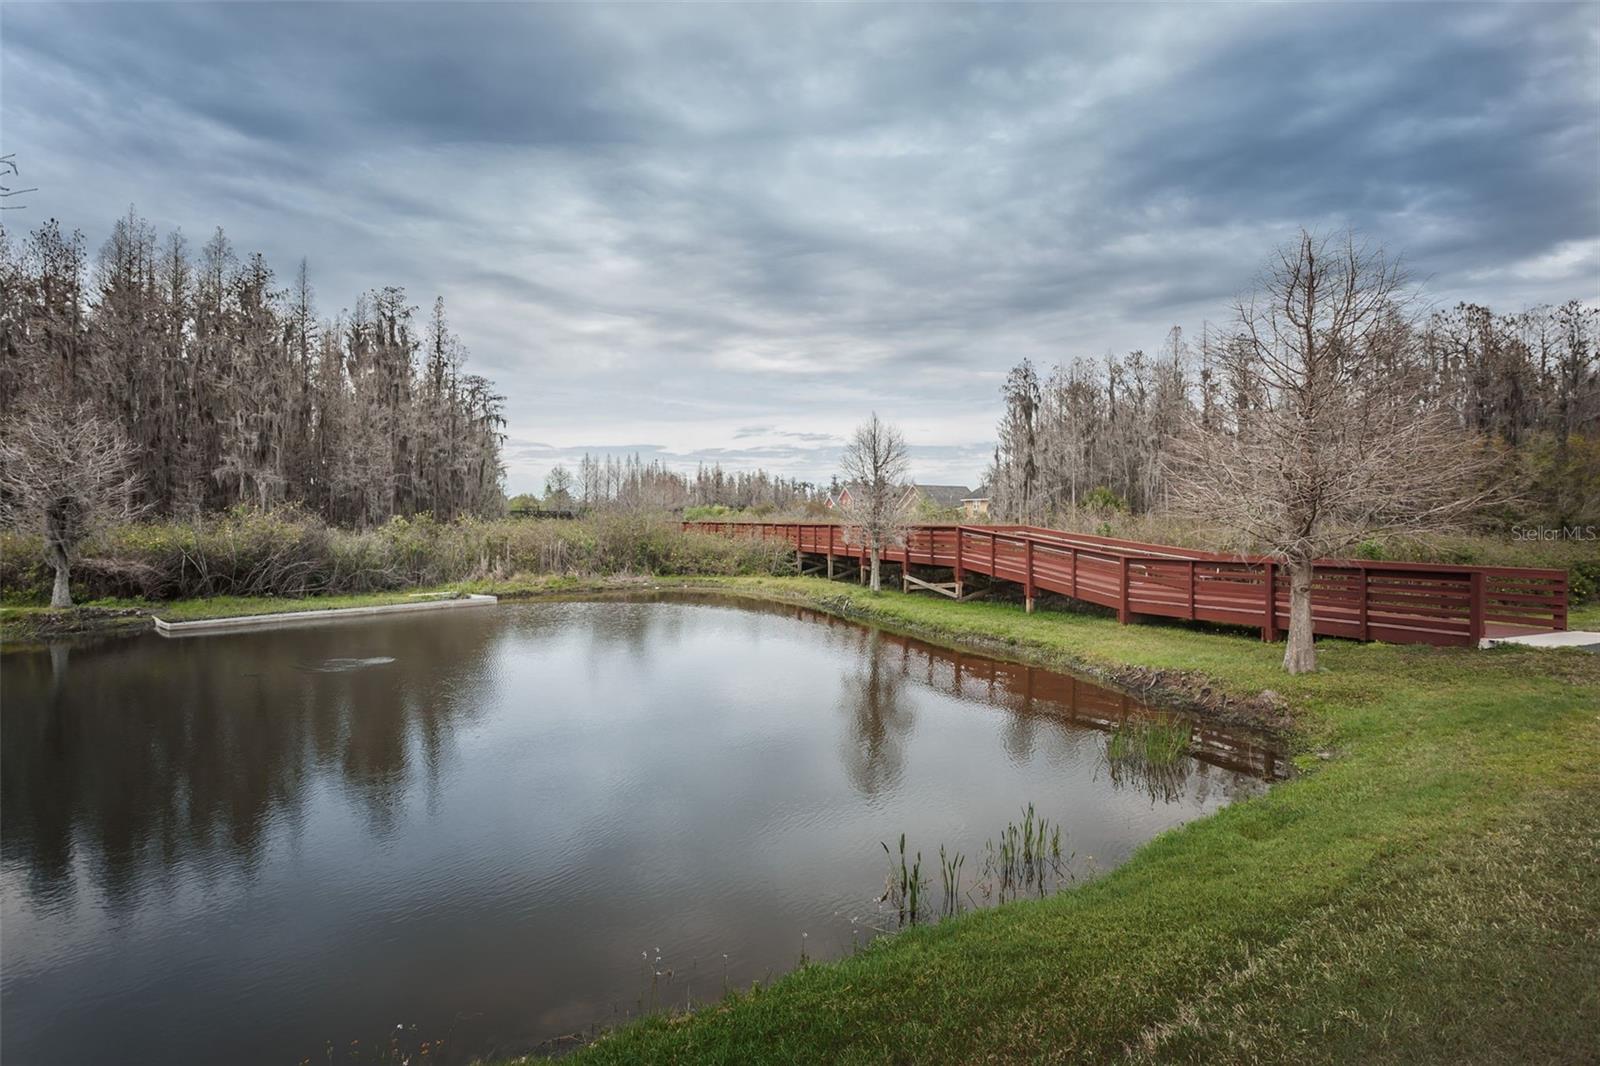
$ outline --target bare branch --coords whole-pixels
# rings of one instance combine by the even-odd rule
[[[52,606],[70,606],[69,573],[78,545],[102,522],[135,518],[138,478],[134,471],[135,451],[118,424],[95,415],[88,404],[72,407],[46,402],[8,421],[0,430],[0,517],[13,526],[35,530],[43,536],[47,558],[57,572]]]
[[[909,458],[904,439],[898,429],[881,421],[874,411],[869,421],[857,427],[841,459],[841,469],[849,488],[848,503],[842,508],[847,522],[846,538],[859,537],[868,547],[871,559],[871,589],[880,590],[880,558],[883,548],[900,541],[913,512],[914,499],[907,483]]]
[[[16,163],[14,154],[8,154],[0,157],[0,179],[9,179],[19,175],[20,171]],[[37,191],[37,187],[23,188],[13,188],[7,184],[0,184],[0,201],[31,192]],[[21,209],[26,205],[16,204],[0,203],[0,210],[14,210]]]
[[[1203,520],[1245,547],[1272,553],[1288,563],[1291,576],[1291,626],[1285,666],[1294,671],[1314,668],[1310,610],[1311,561],[1344,551],[1365,539],[1421,530],[1438,531],[1501,495],[1489,475],[1495,459],[1489,450],[1464,441],[1448,416],[1427,403],[1409,350],[1408,309],[1405,274],[1383,251],[1346,233],[1322,238],[1303,231],[1296,242],[1279,251],[1255,295],[1238,303],[1241,344],[1226,348],[1222,357],[1231,379],[1241,384],[1253,400],[1207,426],[1195,417],[1166,460],[1173,509]]]

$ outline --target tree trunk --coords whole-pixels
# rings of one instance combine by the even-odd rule
[[[69,562],[66,553],[59,545],[50,548],[50,560],[55,572],[51,603],[52,608],[67,608],[72,606],[69,581]]]
[[[871,568],[870,583],[870,590],[874,593],[881,592],[880,563],[880,549],[875,543],[870,550],[870,564]]]
[[[1311,559],[1291,559],[1288,564],[1290,584],[1290,621],[1284,661],[1284,669],[1293,675],[1316,670],[1316,660],[1311,599],[1313,568]]]

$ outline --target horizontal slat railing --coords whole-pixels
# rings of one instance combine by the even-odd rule
[[[1289,624],[1289,587],[1284,567],[1270,558],[1239,556],[1026,526],[919,525],[906,529],[903,541],[882,552],[884,562],[952,571],[958,598],[968,573],[1021,585],[1030,611],[1040,590],[1115,609],[1123,622],[1140,615],[1258,627],[1264,639],[1275,640]],[[1315,563],[1312,596],[1314,630],[1317,634],[1398,643],[1477,645],[1484,637],[1521,632],[1566,630],[1568,593],[1566,574],[1559,570],[1320,559]],[[799,554],[849,558],[865,566],[869,551],[854,528],[833,523],[684,522],[682,528],[723,536],[784,541]]]

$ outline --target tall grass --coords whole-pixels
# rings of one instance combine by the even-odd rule
[[[1163,767],[1175,765],[1188,754],[1191,738],[1191,729],[1188,723],[1173,719],[1160,718],[1121,722],[1106,738],[1106,757],[1113,762],[1135,762],[1152,767]]]
[[[959,852],[951,856],[947,856],[946,847],[941,844],[939,851],[941,881],[943,892],[942,917],[952,917],[961,912],[960,889],[961,871],[966,858]]]
[[[1017,898],[1025,891],[1045,895],[1052,883],[1058,884],[1066,872],[1061,851],[1061,826],[1036,813],[1033,803],[1023,808],[1019,822],[1008,822],[997,839],[986,842],[984,876],[980,889],[986,894],[996,896],[999,902]]]
[[[1113,783],[1136,787],[1163,801],[1170,800],[1181,794],[1191,768],[1187,758],[1190,750],[1191,726],[1180,719],[1158,719],[1123,721],[1106,737],[1105,755]]]
[[[965,903],[1001,903],[1021,897],[1025,893],[1042,897],[1063,886],[1071,877],[1068,866],[1071,856],[1062,853],[1063,826],[1038,814],[1031,802],[1022,809],[1018,821],[1008,821],[997,837],[985,841],[982,874],[973,889],[964,893],[961,882],[966,856],[940,845],[938,856],[942,896],[936,920],[953,917],[965,910]],[[905,833],[900,834],[897,851],[882,843],[889,865],[884,894],[878,900],[891,906],[896,929],[915,924],[932,914],[926,899],[930,887],[922,875],[922,852],[909,853]]]
[[[127,524],[102,531],[85,544],[72,574],[76,598],[137,597],[162,600],[214,596],[289,596],[370,592],[516,575],[719,574],[768,574],[792,572],[792,552],[786,545],[684,532],[669,516],[616,513],[572,521],[512,519],[437,522],[426,516],[399,518],[369,530],[340,530],[290,507],[269,512],[242,509],[192,520]],[[46,602],[51,578],[38,537],[0,533],[0,596],[13,603]]]
[[[890,861],[884,896],[880,897],[880,902],[888,902],[895,908],[898,925],[917,924],[923,909],[923,900],[928,886],[921,869],[922,858],[920,850],[908,864],[906,835],[902,833],[899,839],[898,866],[895,854],[885,842],[881,844]]]

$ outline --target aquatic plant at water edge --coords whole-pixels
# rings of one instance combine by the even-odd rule
[[[951,856],[947,856],[946,847],[941,843],[939,852],[941,881],[943,890],[943,900],[942,917],[952,917],[960,912],[960,885],[961,869],[966,858],[959,852]]]
[[[880,902],[888,901],[895,907],[898,925],[917,924],[927,886],[921,867],[922,858],[920,850],[908,864],[906,836],[903,832],[899,839],[898,864],[895,855],[886,842],[881,844],[889,860],[889,868],[884,895],[880,897]]]
[[[1061,851],[1062,826],[1038,814],[1031,802],[1022,809],[1019,821],[1006,823],[997,840],[986,841],[985,848],[984,881],[979,885],[986,895],[993,893],[1000,903],[1017,897],[1023,889],[1033,890],[1040,896],[1045,895],[1053,883],[1058,886],[1067,874]]]
[[[1019,898],[1024,891],[1043,897],[1071,880],[1068,864],[1073,856],[1062,854],[1063,827],[1038,813],[1031,802],[1020,810],[1019,819],[1007,823],[998,836],[985,841],[982,875],[972,891],[963,892],[962,880],[966,857],[941,843],[938,855],[941,892],[939,920],[959,915],[964,909],[963,898],[969,902],[990,901],[998,903]],[[878,901],[892,906],[896,928],[916,923],[927,911],[925,899],[929,887],[922,874],[920,851],[910,855],[905,834],[901,833],[897,850],[882,842],[889,864],[885,890]]]
[[[1106,748],[1107,758],[1113,762],[1137,762],[1146,766],[1161,767],[1174,765],[1188,754],[1192,731],[1187,723],[1169,718],[1120,723],[1108,737]]]

